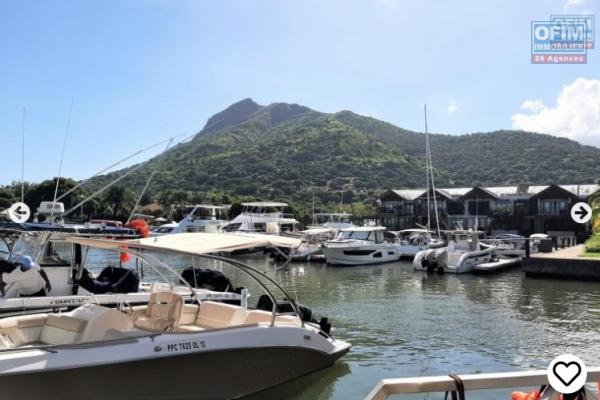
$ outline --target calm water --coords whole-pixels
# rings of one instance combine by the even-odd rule
[[[376,266],[340,268],[317,264],[292,264],[288,271],[277,272],[277,276],[287,290],[295,290],[300,300],[311,307],[316,314],[329,316],[335,327],[334,335],[353,344],[352,351],[332,368],[275,388],[252,398],[293,399],[363,399],[381,378],[439,375],[454,373],[496,372],[532,368],[545,368],[551,359],[560,353],[569,352],[580,356],[589,365],[598,365],[600,360],[600,285],[586,282],[568,282],[527,278],[518,270],[492,276],[456,275],[430,275],[413,271],[410,262],[398,262]],[[467,398],[487,398],[510,399],[510,391],[489,391],[470,394]],[[443,399],[443,393],[409,397]],[[263,259],[246,259],[251,264],[257,264]]]
[[[492,276],[456,275],[430,275],[413,271],[410,262],[397,262],[376,266],[354,267],[333,267],[322,264],[296,263],[284,270],[273,273],[285,289],[297,294],[298,300],[311,307],[316,316],[328,316],[334,325],[333,335],[353,344],[351,352],[330,368],[256,395],[250,399],[363,399],[381,378],[408,377],[457,373],[496,372],[545,367],[558,354],[569,352],[580,356],[589,366],[600,364],[600,284],[525,278],[519,269]],[[470,399],[510,399],[510,390],[467,393]],[[264,271],[271,269],[270,263],[262,255],[239,258]],[[414,398],[443,399],[443,392],[409,397]]]

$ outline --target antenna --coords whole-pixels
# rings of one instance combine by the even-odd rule
[[[24,180],[25,158],[25,130],[26,112],[26,108],[24,107],[22,111],[22,149],[21,172],[21,202],[24,202],[24,187],[25,183]]]
[[[53,203],[56,202],[57,197],[58,193],[58,189],[60,180],[66,147],[68,137],[70,128],[72,112],[74,100],[72,100],[69,111],[66,130],[64,139],[63,144],[61,156],[57,178],[54,195],[53,199]],[[54,212],[54,203],[52,209],[50,216],[50,221],[52,217]]]

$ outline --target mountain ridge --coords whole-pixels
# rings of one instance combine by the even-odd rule
[[[261,105],[246,97],[213,115],[191,141],[173,148],[165,154],[150,189],[155,196],[167,190],[219,193],[250,198],[308,201],[314,193],[326,202],[339,200],[339,190],[345,190],[349,201],[370,201],[387,188],[424,187],[425,167],[425,138],[423,133],[407,130],[384,121],[345,110],[334,113],[323,113],[298,104],[280,103]],[[445,186],[544,184],[593,183],[600,177],[600,149],[582,145],[569,139],[521,131],[500,130],[486,133],[473,133],[462,135],[430,134],[433,164],[436,174],[436,185]],[[134,188],[142,188],[148,173],[144,167],[122,181]],[[126,170],[122,170],[94,179],[95,186],[107,182]],[[152,166],[159,158],[155,157],[145,162]]]

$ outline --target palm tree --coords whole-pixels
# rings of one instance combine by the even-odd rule
[[[112,218],[119,220],[126,220],[134,206],[136,201],[134,193],[130,190],[122,186],[112,186],[107,191],[103,199],[104,204],[108,215]]]

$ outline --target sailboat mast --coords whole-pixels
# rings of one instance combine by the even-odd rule
[[[312,198],[312,224],[315,225],[316,225],[315,218],[315,194],[314,189],[313,187]]]
[[[429,139],[428,135],[427,116],[427,107],[428,106],[424,105],[425,132],[426,144],[426,182],[427,204],[427,229],[430,229],[430,196],[429,173]]]
[[[426,134],[427,158],[428,170],[430,174],[432,194],[433,198],[435,218],[436,224],[437,234],[439,238],[440,236],[439,217],[438,212],[436,191],[435,190],[435,186],[433,172],[433,168],[431,156],[430,143],[428,130],[427,123],[427,110],[425,104],[425,120]],[[428,190],[429,193],[429,187]],[[429,212],[429,206],[428,209]],[[429,215],[428,218],[429,221]]]

